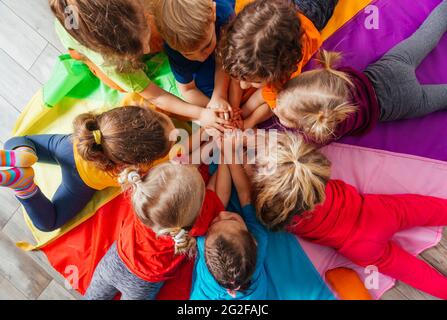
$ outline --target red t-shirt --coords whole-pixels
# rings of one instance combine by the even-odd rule
[[[119,255],[129,270],[142,279],[151,282],[161,282],[173,278],[178,268],[186,259],[186,255],[175,255],[174,242],[171,237],[157,237],[155,233],[149,228],[142,224],[135,213],[131,222],[122,226],[118,240],[118,251]],[[199,216],[196,221],[194,226],[190,232],[190,236],[201,236],[205,235],[211,223],[220,212],[225,210],[224,206],[215,192],[207,190],[205,195],[205,199]]]
[[[289,231],[303,238],[319,244],[336,248],[340,248],[349,237],[356,225],[362,210],[363,198],[354,187],[339,180],[330,180],[326,186],[326,198],[323,204],[316,207],[314,211],[310,212],[306,212],[299,216],[295,216],[288,228]]]

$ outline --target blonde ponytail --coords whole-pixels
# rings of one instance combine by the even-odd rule
[[[358,109],[350,101],[350,87],[354,85],[349,77],[346,73],[334,69],[334,66],[341,60],[341,54],[336,52],[329,52],[324,50],[320,52],[318,62],[321,68],[304,73],[288,82],[280,93],[278,99],[277,107],[275,112],[279,119],[286,123],[293,128],[300,129],[310,138],[315,142],[323,144],[336,137],[336,130],[338,125]]]
[[[278,137],[278,144],[265,155],[260,155],[257,160],[253,183],[253,191],[256,198],[256,207],[259,218],[267,227],[276,230],[280,229],[290,222],[293,216],[301,214],[307,211],[312,211],[316,206],[324,201],[326,184],[330,177],[330,162],[313,146],[306,144],[301,137],[290,133],[281,133]],[[276,170],[266,170],[272,163],[276,164]]]
[[[147,175],[142,177],[137,170],[129,168],[122,172],[118,178],[123,187],[130,190],[132,203],[136,214],[142,223],[153,230],[158,236],[170,236],[175,243],[175,254],[183,254],[191,256],[195,253],[196,241],[189,233],[200,213],[205,195],[205,184],[201,175],[194,166],[180,165],[169,163],[163,163],[151,169]]]
[[[196,239],[190,236],[188,231],[182,228],[169,228],[161,230],[156,234],[159,236],[170,236],[174,242],[175,246],[175,254],[183,254],[191,257],[195,255],[196,251]]]

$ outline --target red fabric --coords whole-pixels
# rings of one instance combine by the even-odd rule
[[[404,250],[390,239],[399,231],[421,226],[447,226],[447,200],[432,197],[415,195],[360,195],[355,188],[341,181],[333,180],[326,185],[326,201],[314,210],[294,219],[293,224],[289,227],[290,231],[297,235],[312,241],[335,248],[343,255],[357,264],[365,267],[371,265],[377,267],[379,272],[405,282],[418,289],[443,299],[447,299],[447,278],[425,262],[413,256]]]
[[[94,216],[81,225],[53,242],[42,249],[52,266],[63,276],[67,278],[74,288],[82,294],[87,290],[96,267],[99,262],[113,243],[117,240],[121,229],[121,222],[131,221],[133,217],[133,211],[129,202],[124,195],[120,195],[99,209]],[[186,260],[179,268],[176,273],[174,278],[165,282],[157,298],[159,300],[189,300],[192,281],[192,273],[194,265],[194,260]],[[209,177],[207,166],[203,166],[199,169],[206,183],[208,183]]]
[[[134,213],[129,221],[123,221],[123,226],[120,233],[118,241],[118,253],[126,265],[134,274],[147,281],[152,282],[161,282],[175,277],[177,269],[186,259],[186,255],[175,255],[174,242],[171,237],[159,237],[149,228],[142,224]],[[201,212],[195,224],[190,233],[193,236],[203,236],[211,223],[218,214],[225,209],[217,195],[214,191],[207,190]]]

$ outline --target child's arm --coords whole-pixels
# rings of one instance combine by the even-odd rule
[[[231,196],[231,177],[230,172],[228,166],[224,164],[219,164],[217,171],[211,178],[208,184],[207,188],[215,192],[221,201],[224,207],[227,207]]]
[[[254,128],[259,124],[269,119],[273,116],[273,113],[268,105],[264,103],[255,110],[254,111],[249,117],[244,120],[244,129],[250,129]]]
[[[196,87],[195,81],[193,81],[187,84],[184,84],[177,82],[177,86],[182,96],[186,102],[197,105],[202,107],[206,107],[210,101],[211,100]]]
[[[229,97],[228,99],[230,104],[233,109],[239,109],[241,104],[243,93],[243,91],[240,85],[239,81],[235,80],[236,79],[232,79],[230,80],[229,91]]]
[[[231,107],[228,101],[228,91],[230,79],[229,77],[223,69],[220,63],[216,60],[215,75],[215,85],[213,93],[210,101],[207,107],[212,109],[217,108],[224,108],[231,111]]]
[[[225,125],[231,124],[227,120],[220,118],[219,115],[227,111],[223,109],[207,109],[194,105],[189,104],[185,102],[159,87],[152,82],[140,95],[154,104],[159,108],[170,113],[186,117],[200,121],[201,126],[206,127],[213,127],[219,130],[223,131]]]

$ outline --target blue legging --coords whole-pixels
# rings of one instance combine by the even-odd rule
[[[73,151],[73,145],[70,135],[34,135],[36,136],[15,137],[7,141],[4,146],[6,150],[13,150],[22,146],[26,146],[34,149],[38,157],[40,163],[59,165],[62,172],[62,181],[51,202],[39,189],[35,196],[28,199],[18,199],[24,207],[35,227],[44,232],[49,232],[58,229],[78,214],[86,205],[90,201],[96,190],[92,189],[84,183],[80,177],[76,167]]]

